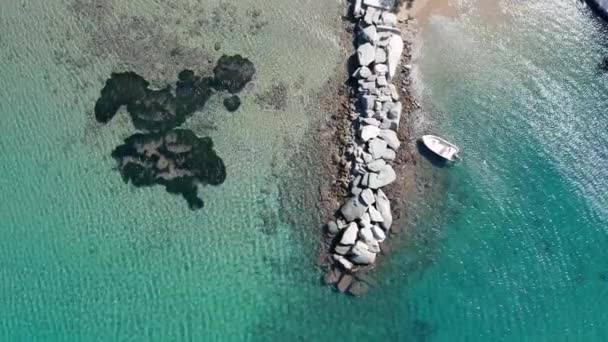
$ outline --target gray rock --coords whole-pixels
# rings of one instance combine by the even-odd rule
[[[363,16],[364,15],[364,11],[362,7],[362,0],[355,0],[353,7],[353,14],[355,18],[359,18]]]
[[[354,196],[359,196],[363,190],[363,189],[357,186],[352,186],[351,189],[350,193]]]
[[[378,101],[385,103],[391,101],[392,99],[390,95],[381,95],[379,96],[378,97]],[[380,82],[387,82],[385,77],[383,76],[382,76],[378,78],[378,84],[380,84]],[[384,80],[382,81],[379,79],[384,78]]]
[[[377,137],[380,132],[379,128],[375,126],[368,125],[363,127],[360,131],[360,136],[363,141],[369,141],[369,140]]]
[[[353,267],[354,266],[352,262],[351,262],[343,256],[341,255],[333,254],[332,256],[335,261],[345,269],[347,270],[351,270]]]
[[[376,258],[376,254],[371,252],[368,247],[365,243],[361,241],[357,241],[357,242],[351,251],[352,256],[351,259],[354,263],[364,265],[368,265],[374,263]]]
[[[351,223],[345,230],[340,241],[340,244],[345,246],[349,245],[353,245],[355,243],[358,233],[358,227],[356,223],[355,222],[351,222]]]
[[[331,221],[326,224],[327,231],[331,234],[337,234],[340,230],[340,229],[335,221]]]
[[[365,189],[360,193],[361,201],[362,203],[368,206],[373,205],[371,204],[375,203],[375,196],[372,190],[370,189]]]
[[[361,35],[366,42],[369,42],[373,44],[377,41],[378,37],[376,27],[375,25],[369,25],[361,30]]]
[[[349,225],[350,224],[345,221],[341,219],[337,219],[336,222],[338,226],[339,229],[341,230],[349,226]]]
[[[380,121],[374,118],[366,118],[361,121],[365,124],[370,125],[378,127],[380,125]]]
[[[336,269],[332,269],[324,275],[323,279],[325,284],[328,285],[337,284],[340,279],[342,275],[342,272]]]
[[[368,213],[372,222],[383,222],[383,217],[379,211],[373,206],[370,206],[368,209]]]
[[[360,202],[357,196],[350,198],[341,208],[341,212],[345,219],[349,222],[351,222],[362,216],[367,210],[367,208],[364,204]]]
[[[369,43],[364,43],[366,44],[361,45],[357,50],[358,59],[361,66],[367,66],[371,64],[374,60],[375,58],[375,50],[374,46]]]
[[[392,215],[390,202],[389,200],[382,190],[378,190],[376,196],[376,201],[375,208],[379,211],[383,218],[381,225],[384,229],[388,231],[392,225],[393,219]]]
[[[387,61],[387,54],[385,50],[383,48],[379,47],[376,50],[375,59],[375,63],[378,64],[386,63]]]
[[[395,86],[392,84],[390,84],[389,87],[391,96],[394,101],[398,101],[399,97],[399,95],[396,86]]]
[[[372,172],[378,172],[385,167],[386,163],[383,159],[377,159],[369,163],[367,163],[366,167]]]
[[[362,186],[367,187],[369,183],[369,173],[365,173],[363,176],[361,184]]]
[[[363,227],[371,226],[371,219],[368,213],[366,212],[364,215],[363,214],[359,220],[360,225]]]
[[[399,119],[401,115],[402,110],[402,106],[401,102],[397,101],[392,108],[389,109],[388,113],[388,117],[391,119]]]
[[[373,24],[373,20],[376,14],[377,10],[378,9],[372,8],[367,8],[363,19],[364,23],[368,25],[372,25]]]
[[[388,119],[384,119],[379,127],[382,129],[388,130],[392,130],[396,131],[399,127],[399,124],[397,120],[393,120],[386,118]]]
[[[376,84],[375,80],[370,82],[365,82],[361,84],[361,88],[364,90],[370,91],[374,89],[376,89]]]
[[[365,153],[362,154],[362,158],[365,164],[366,164],[374,160],[373,156],[371,154],[363,152]]]
[[[372,74],[371,70],[368,67],[364,66],[359,68],[359,77],[366,79],[367,78],[371,76]]]
[[[367,6],[369,6],[386,10],[390,10],[394,4],[394,0],[363,0],[363,4]]]
[[[388,164],[378,173],[369,173],[368,187],[372,189],[379,189],[392,183],[396,180],[396,174],[392,167]]]
[[[378,75],[384,75],[388,73],[389,69],[389,67],[385,64],[375,64],[374,67],[374,73]]]
[[[387,46],[387,51],[388,51],[387,55],[388,60],[387,64],[389,68],[388,74],[390,80],[395,76],[399,62],[400,62],[402,52],[404,46],[403,41],[400,35],[395,34],[391,37]]]
[[[379,34],[380,39],[385,38],[387,39],[390,38],[390,35],[396,35],[400,37],[401,36],[401,32],[399,28],[387,25],[379,24],[377,24],[377,30]]]
[[[344,274],[336,286],[338,290],[342,293],[344,293],[349,290],[354,281],[354,278],[349,274]]]
[[[395,131],[387,129],[382,129],[378,135],[379,138],[387,142],[388,145],[391,149],[396,150],[400,147],[401,142],[399,140]]]
[[[366,227],[359,230],[359,236],[364,242],[368,243],[372,241],[375,241],[375,238],[371,229],[371,227]]]
[[[376,81],[378,86],[381,87],[388,85],[388,83],[386,78],[383,74],[382,76],[379,76]],[[384,97],[387,98],[384,102],[385,102],[391,98],[389,97]],[[383,100],[379,99],[380,102],[383,102],[381,101]]]
[[[379,139],[376,138],[371,140],[368,145],[368,150],[371,155],[372,155],[373,159],[380,159],[384,153],[387,148],[388,144],[385,140]]]
[[[339,244],[334,248],[334,252],[337,254],[344,255],[348,253],[351,250],[352,246],[347,246],[340,244]],[[370,228],[370,232],[372,231]],[[373,232],[372,235],[373,237]]]
[[[391,26],[395,26],[397,23],[397,17],[395,14],[388,12],[383,12],[381,17],[381,21],[383,25]]]
[[[379,243],[375,238],[372,241],[368,242],[366,242],[368,246],[369,251],[373,253],[378,253],[381,251]],[[371,228],[370,227],[370,232],[372,232]],[[372,235],[373,237],[373,232]]]
[[[373,226],[372,229],[373,234],[377,241],[378,240],[380,242],[384,241],[386,239],[386,235],[384,231],[379,227],[377,226]]]
[[[387,161],[391,161],[395,159],[396,157],[396,153],[395,151],[391,149],[387,149],[383,155],[382,154],[382,159],[386,160]]]
[[[373,108],[376,98],[375,96],[366,95],[360,97],[360,103],[363,109],[366,110],[370,110]]]

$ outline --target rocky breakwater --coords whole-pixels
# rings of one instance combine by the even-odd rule
[[[330,271],[325,276],[325,283],[336,284],[340,291],[359,292],[361,284],[353,282],[353,273],[373,265],[382,249],[382,244],[389,235],[393,220],[390,201],[382,190],[396,180],[397,176],[391,164],[401,143],[397,134],[401,119],[402,107],[397,89],[391,82],[396,74],[404,46],[400,31],[397,27],[397,16],[390,11],[393,7],[392,1],[372,0],[353,0],[352,12],[357,21],[355,33],[356,59],[356,69],[352,75],[353,94],[350,106],[350,117],[352,121],[354,136],[346,151],[347,166],[350,171],[350,196],[338,211],[335,219],[327,224],[328,233],[334,236],[331,254],[333,264]]]

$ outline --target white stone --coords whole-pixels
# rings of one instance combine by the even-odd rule
[[[377,137],[380,132],[379,128],[375,126],[368,125],[363,127],[360,131],[360,136],[363,141],[368,141],[372,139]]]
[[[387,61],[387,54],[385,50],[383,48],[379,47],[376,50],[375,59],[374,63],[379,64],[386,63]]]
[[[373,234],[376,239],[377,240],[381,242],[385,240],[386,238],[386,234],[381,228],[377,226],[373,226],[372,229]]]
[[[339,244],[335,246],[334,251],[337,254],[344,255],[348,253],[351,250],[352,246],[346,246]],[[371,232],[371,229],[370,230]]]
[[[371,219],[368,213],[366,212],[364,215],[363,214],[359,220],[361,226],[364,227],[371,226]]]
[[[378,190],[376,196],[376,203],[375,208],[379,211],[383,218],[381,225],[384,229],[388,231],[392,225],[393,219],[391,209],[390,201],[382,190]]]
[[[344,257],[340,255],[334,254],[333,256],[334,260],[340,264],[347,270],[351,270],[354,265],[352,265],[354,264]]]
[[[376,81],[378,86],[382,87],[388,85],[388,83],[386,78],[383,74],[382,76],[379,76]],[[383,100],[379,98],[380,102],[385,102],[388,100],[390,100],[390,97],[386,97],[386,100],[382,101]]]
[[[358,234],[358,230],[359,230],[357,225],[355,222],[351,222],[351,223],[346,229],[344,232],[340,241],[340,244],[345,245],[353,245],[355,242]]]
[[[351,252],[353,255],[350,260],[355,263],[363,265],[367,265],[371,264],[375,262],[376,254],[370,251],[368,246],[362,241],[358,241],[352,249]]]
[[[397,24],[397,17],[395,14],[388,12],[383,12],[382,15],[381,20],[383,25],[394,26]]]
[[[374,206],[371,206],[368,208],[368,212],[370,216],[370,218],[372,222],[383,222],[383,218],[381,214]]]
[[[402,52],[404,46],[403,41],[400,35],[395,34],[391,37],[387,46],[388,56],[387,55],[388,60],[387,65],[389,69],[388,74],[390,80],[395,76],[399,62],[400,62]]]
[[[372,74],[371,70],[368,67],[364,66],[359,68],[359,75],[360,77],[365,79],[371,76]]]
[[[355,0],[355,2],[353,8],[353,14],[355,18],[359,18],[363,15],[364,11],[362,7],[362,0]]]
[[[372,172],[378,172],[382,169],[383,169],[386,164],[386,162],[382,159],[377,159],[369,163],[367,163],[366,167]]]
[[[367,206],[360,202],[357,196],[350,198],[341,208],[341,212],[345,219],[349,222],[351,222],[360,217],[367,211]],[[368,183],[369,181],[369,175],[368,178]]]
[[[369,25],[360,31],[362,36],[364,40],[373,44],[377,41],[378,37],[376,27],[375,25]]]
[[[368,243],[372,241],[375,241],[375,238],[371,229],[371,227],[366,227],[359,230],[359,236],[364,242]]]
[[[375,58],[375,49],[373,45],[369,43],[364,43],[366,44],[361,45],[357,50],[358,59],[361,66],[367,66],[373,62]],[[390,49],[389,52],[390,54]],[[389,61],[390,63],[390,58]]]
[[[388,144],[387,142],[381,139],[373,139],[369,142],[368,149],[369,153],[372,155],[373,159],[380,159],[384,153],[387,148]]]
[[[370,173],[368,181],[368,187],[372,189],[378,189],[388,185],[392,183],[396,180],[396,174],[394,170],[391,166],[387,164],[379,173]]]
[[[370,189],[365,189],[360,193],[361,201],[362,203],[368,206],[372,205],[375,201],[375,197],[373,191]]]
[[[378,127],[380,125],[380,121],[374,118],[365,118],[361,120],[363,124],[370,125]]]
[[[363,0],[363,4],[367,6],[369,6],[382,9],[389,10],[391,9],[395,1],[391,0]]]
[[[371,110],[373,107],[375,103],[376,97],[374,96],[366,95],[361,97],[360,98],[360,103],[364,110]]]
[[[366,242],[368,246],[369,251],[373,253],[378,253],[381,251],[380,246],[378,241],[374,238],[374,239],[368,242]],[[371,229],[370,227],[370,231],[371,233]],[[373,233],[372,234],[373,236]]]
[[[389,87],[391,96],[394,101],[398,101],[399,97],[399,95],[396,86],[395,86],[392,84],[390,84]]]
[[[394,150],[390,149],[386,149],[385,153],[382,155],[382,159],[386,160],[387,161],[391,161],[395,159],[396,157],[396,153]]]
[[[389,70],[388,66],[385,64],[375,64],[374,67],[374,73],[378,75],[386,75]]]
[[[390,119],[399,119],[401,115],[402,110],[402,106],[401,102],[397,101],[392,108],[391,107],[387,114]]]
[[[395,131],[387,129],[382,129],[378,135],[379,138],[387,142],[388,145],[391,149],[396,150],[400,147],[401,142],[399,140]]]
[[[376,8],[367,8],[363,19],[364,23],[371,25],[373,24],[373,20],[376,14],[377,10]]]
[[[340,230],[340,229],[335,221],[331,221],[327,223],[327,231],[331,234],[335,234],[339,232]]]

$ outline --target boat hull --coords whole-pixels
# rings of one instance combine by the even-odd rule
[[[431,151],[437,155],[449,161],[456,161],[458,158],[459,148],[455,145],[442,138],[432,135],[424,135],[422,139],[423,144]]]

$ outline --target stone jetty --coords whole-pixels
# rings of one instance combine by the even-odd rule
[[[335,219],[327,223],[327,231],[335,236],[331,250],[332,268],[324,278],[330,284],[332,279],[339,289],[347,288],[344,279],[353,279],[350,275],[373,264],[381,250],[382,244],[389,235],[393,220],[390,202],[382,189],[391,185],[398,178],[391,164],[401,143],[397,134],[401,119],[402,107],[397,89],[392,83],[398,69],[404,47],[404,43],[400,31],[397,27],[397,17],[392,11],[394,5],[392,0],[351,0],[352,14],[357,21],[354,38],[356,50],[355,55],[356,69],[352,75],[353,93],[350,105],[350,117],[353,127],[352,143],[348,146],[345,155],[347,167],[350,171],[350,196],[337,212]],[[340,280],[335,274],[343,275]]]

